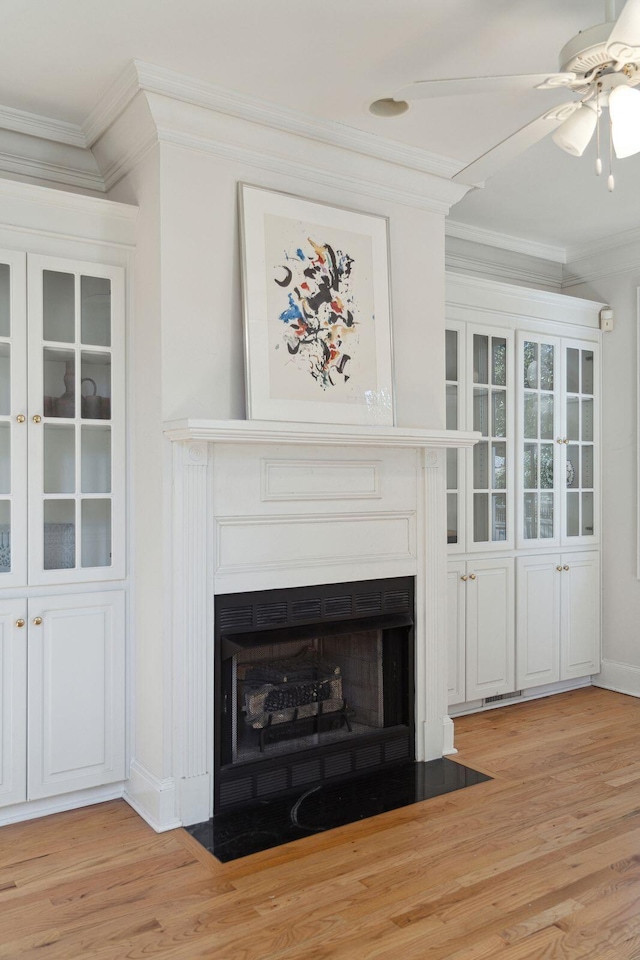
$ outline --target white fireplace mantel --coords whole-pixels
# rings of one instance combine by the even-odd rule
[[[172,441],[195,441],[215,443],[246,443],[303,444],[309,445],[420,448],[447,448],[470,447],[480,439],[481,433],[393,426],[326,424],[244,420],[186,419],[166,422],[164,426],[165,434]]]

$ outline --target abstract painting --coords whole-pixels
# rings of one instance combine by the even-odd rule
[[[334,423],[393,424],[393,415],[387,235],[386,219],[256,188],[241,184],[245,331],[248,411],[249,418]]]

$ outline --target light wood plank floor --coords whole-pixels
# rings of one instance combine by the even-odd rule
[[[15,960],[183,960],[375,960],[486,960],[575,960],[633,960],[640,957],[640,700],[592,688],[457,720],[458,760],[495,777],[493,781],[222,866],[181,830],[157,836],[121,801],[0,829],[0,957]]]

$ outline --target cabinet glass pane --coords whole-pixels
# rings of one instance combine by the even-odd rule
[[[525,489],[536,489],[538,485],[538,465],[537,460],[538,448],[536,444],[525,444],[524,449],[523,468],[523,482]]]
[[[75,279],[73,274],[43,270],[43,336],[46,341],[50,341],[71,343],[75,341]]]
[[[554,346],[550,344],[540,344],[540,389],[548,391],[554,391]]]
[[[473,377],[474,383],[489,384],[489,337],[481,335],[473,335]]]
[[[75,353],[71,350],[59,350],[51,348],[44,348],[43,355],[43,411],[45,417],[68,418],[74,417],[76,409],[75,398]]]
[[[524,383],[524,388],[538,389],[538,374],[539,370],[538,357],[538,344],[530,341],[525,341],[524,346],[524,361],[523,365]]]
[[[456,385],[447,384],[446,389],[446,429],[458,430],[458,389]]]
[[[489,538],[489,525],[488,518],[489,496],[487,493],[474,493],[474,519],[473,523],[474,533],[474,542],[486,542]]]
[[[492,495],[492,541],[502,541],[506,540],[506,494],[493,494]]]
[[[538,508],[538,494],[529,492],[524,494],[523,502],[524,504],[524,539],[537,539],[538,535],[538,520],[537,516]]]
[[[107,426],[81,426],[81,492],[86,493],[111,493],[111,428]],[[457,454],[456,450],[447,450],[447,478],[449,478],[449,454]]]
[[[571,445],[567,447],[566,476],[566,482],[567,488],[574,489],[580,487],[580,470],[579,447]]]
[[[526,393],[524,399],[524,436],[528,439],[536,439],[538,436],[538,393]]]
[[[451,330],[446,330],[445,337],[445,379],[448,381],[458,381],[458,335],[457,331]]]
[[[48,494],[61,493],[75,493],[76,488],[75,473],[76,456],[75,451],[75,425],[63,425],[45,424],[44,429],[43,452],[43,491]]]
[[[578,441],[580,436],[579,431],[579,423],[580,401],[578,397],[568,397],[566,404],[566,419],[567,439]]]
[[[593,488],[594,484],[593,479],[593,446],[582,446],[582,488]]]
[[[474,420],[473,429],[480,432],[484,436],[489,436],[489,393],[488,389],[480,388],[474,388],[474,395],[473,399],[474,407]]]
[[[111,565],[111,500],[104,499],[102,500],[83,500],[81,506],[81,524],[82,534],[81,567],[103,567]]]
[[[506,362],[506,339],[493,337],[492,340],[492,384],[498,386],[506,386],[506,373],[507,369]]]
[[[594,401],[590,399],[582,399],[582,440],[588,442],[594,440],[593,421],[593,407]]]
[[[10,435],[11,431],[10,422],[0,422],[0,494],[11,494],[11,472],[10,443],[11,439]]]
[[[11,414],[11,403],[10,380],[11,374],[10,345],[7,343],[0,343],[0,415],[7,416]]]
[[[473,449],[474,489],[488,489],[489,485],[489,443],[481,441],[476,444]]]
[[[502,489],[506,488],[506,443],[494,443],[492,450],[492,487],[495,489]]]
[[[545,394],[540,394],[540,439],[554,439],[554,399],[553,395]]]
[[[82,397],[81,406],[83,419],[109,419],[111,415],[110,405],[111,389],[111,357],[109,353],[90,353],[83,350],[81,361],[81,385]]]
[[[568,348],[566,352],[566,388],[568,393],[578,393],[579,389],[580,371],[579,350],[574,348]]]
[[[7,500],[0,500],[0,573],[7,573],[11,571],[11,502]]]
[[[81,290],[81,342],[86,345],[101,346],[111,346],[111,283],[109,279],[83,276],[80,278]]]
[[[554,522],[554,493],[540,493],[540,526],[539,533],[541,539],[553,538]]]
[[[75,500],[44,500],[44,570],[74,568],[76,563],[75,558]]]
[[[567,534],[569,537],[578,536],[580,532],[579,515],[579,501],[580,495],[577,491],[566,494],[567,508]]]
[[[447,488],[449,490],[456,490],[458,486],[458,451],[455,449],[447,449],[446,454],[446,466]]]
[[[540,463],[539,484],[542,489],[552,489],[554,482],[554,448],[552,444],[541,444],[539,458]]]
[[[458,497],[457,493],[447,493],[447,540],[448,544],[456,544],[458,541]]]
[[[0,336],[9,337],[11,332],[10,315],[10,267],[6,264],[0,264]]]
[[[582,351],[582,394],[593,395],[594,377],[594,356],[593,351],[587,350]]]
[[[493,437],[506,437],[506,395],[505,391],[498,391],[494,390],[492,395],[493,407]]]
[[[593,497],[593,493],[589,492],[584,492],[582,495],[582,536],[593,536],[594,532],[594,520]]]

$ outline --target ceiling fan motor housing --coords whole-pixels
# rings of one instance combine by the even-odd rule
[[[615,23],[601,23],[581,32],[571,39],[562,49],[559,56],[560,70],[564,72],[573,72],[581,76],[599,67],[611,62],[611,58],[606,51],[606,46]]]

